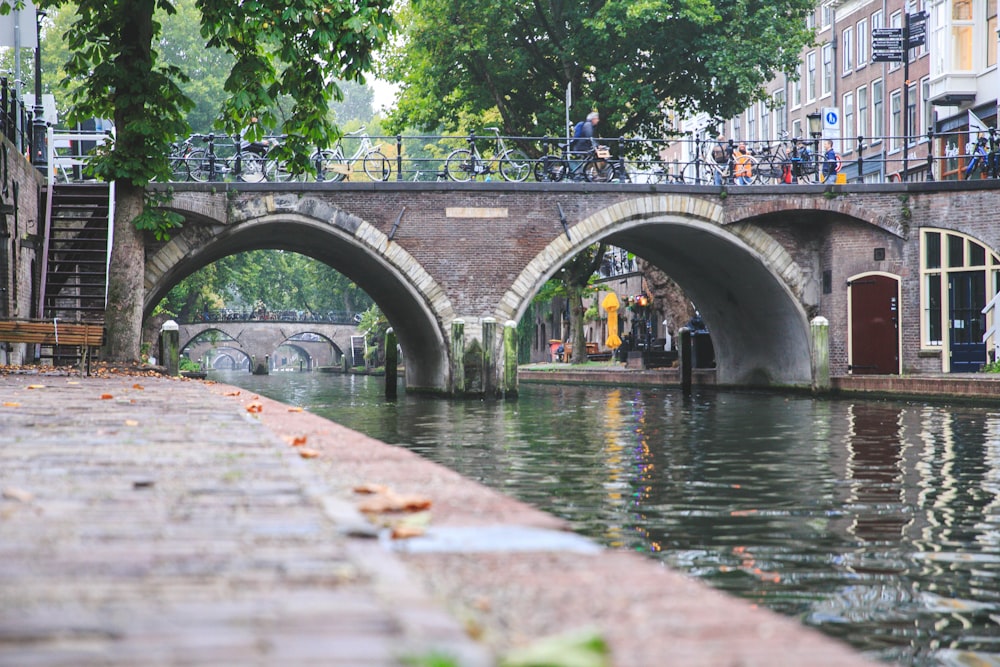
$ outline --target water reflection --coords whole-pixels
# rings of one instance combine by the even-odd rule
[[[687,398],[674,391],[527,385],[517,402],[450,402],[401,394],[399,402],[385,403],[379,379],[308,374],[273,376],[230,375],[220,379],[299,405],[384,441],[404,445],[463,474],[568,519],[581,532],[611,546],[643,551],[725,590],[802,619],[880,659],[909,665],[1000,665],[1000,414],[995,408],[949,407],[901,402],[836,401],[755,393],[701,391]]]

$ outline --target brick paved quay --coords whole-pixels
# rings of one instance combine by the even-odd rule
[[[859,666],[872,664],[841,644],[793,621],[727,596],[638,554],[604,549],[565,531],[562,522],[399,448],[379,442],[306,412],[224,385],[155,377],[0,374],[0,665],[321,665],[359,667],[406,664],[405,659],[437,651],[454,656],[461,667],[495,664],[497,656],[561,633],[589,630],[607,639],[615,667]],[[414,515],[360,514],[361,502],[401,497],[430,500],[431,509]],[[414,527],[413,516],[426,523],[426,535],[392,541],[387,531]],[[358,485],[384,485],[397,495],[359,496]]]

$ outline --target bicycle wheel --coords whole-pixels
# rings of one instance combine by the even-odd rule
[[[255,153],[243,151],[237,154],[233,162],[234,168],[239,164],[239,169],[237,175],[238,181],[256,183],[265,181],[265,161],[263,157]]]
[[[564,179],[568,166],[564,161],[557,157],[549,155],[545,155],[534,163],[533,169],[535,180],[539,182],[558,182]]]
[[[471,151],[467,149],[456,149],[446,158],[445,165],[445,173],[452,181],[461,182],[468,182],[472,176],[473,168],[473,160]]]
[[[501,175],[506,181],[517,182],[522,182],[526,180],[531,172],[531,161],[525,153],[518,149],[509,149],[500,156],[500,163],[499,167]]]
[[[184,157],[178,156],[170,159],[171,182],[184,182],[190,180],[191,176],[187,161]]]
[[[339,151],[326,149],[313,153],[310,157],[310,162],[316,171],[315,175],[311,180],[318,182],[340,182],[345,180],[349,176],[350,170],[350,165]]]
[[[195,149],[187,156],[186,161],[190,176],[194,181],[201,182],[207,182],[210,177],[210,166],[207,152],[203,149]]]
[[[273,182],[286,182],[292,179],[292,174],[288,171],[286,162],[273,159],[266,159],[264,167],[264,176],[266,181]]]
[[[384,154],[377,150],[373,150],[366,154],[363,161],[363,168],[367,176],[374,181],[388,181],[391,174],[391,163]]]
[[[585,180],[589,182],[609,182],[614,174],[614,169],[610,162],[606,160],[590,160],[584,166],[583,172]]]

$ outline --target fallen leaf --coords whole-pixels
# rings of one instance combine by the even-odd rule
[[[399,525],[392,528],[391,537],[394,539],[404,539],[422,536],[425,532],[425,530],[419,526]]]
[[[100,396],[101,400],[106,400],[113,399],[113,395],[105,393]]]
[[[229,392],[222,394],[225,396],[238,396],[242,393],[239,391],[232,391],[234,392]]]
[[[375,483],[366,482],[353,488],[353,492],[360,494],[370,494],[385,493],[389,491],[388,487],[384,485]]]
[[[370,513],[399,512],[414,512],[429,509],[432,503],[429,498],[413,494],[409,495],[402,495],[391,492],[374,495],[369,499],[359,504],[358,508],[361,512]]]
[[[262,412],[263,407],[261,403],[257,402],[247,404],[247,411],[253,414]]]
[[[297,436],[292,439],[291,444],[292,446],[297,447],[305,445],[307,441],[307,436]]]
[[[14,487],[8,487],[3,490],[2,497],[6,499],[15,500],[24,503],[28,503],[32,501],[34,497],[32,493],[28,491]]]
[[[22,406],[20,405],[22,404],[15,402],[4,402],[3,405],[5,407],[10,407],[14,408]]]
[[[318,451],[313,449],[303,447],[298,450],[300,456],[307,459],[316,458],[322,454]]]
[[[27,389],[41,389],[45,387],[45,385],[39,384],[32,384],[27,386]]]
[[[125,425],[130,426],[138,426],[139,422],[135,420],[130,419],[126,419],[128,420],[125,420]]]
[[[301,407],[290,407],[289,409],[288,407],[288,412],[302,412],[305,410]]]
[[[144,388],[142,385],[135,383],[137,384],[133,384],[133,389],[140,390],[144,390]]]

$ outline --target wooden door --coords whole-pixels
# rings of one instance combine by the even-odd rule
[[[848,368],[852,374],[899,374],[899,278],[881,275],[867,275],[850,282],[851,351]]]

